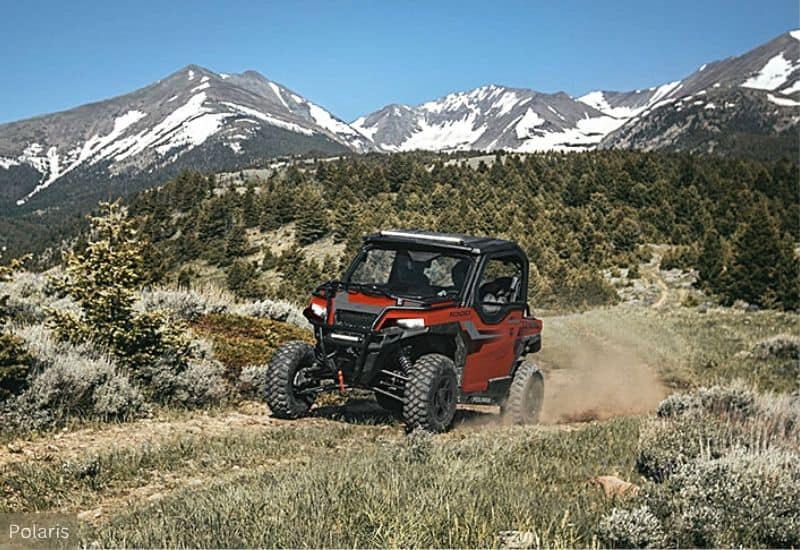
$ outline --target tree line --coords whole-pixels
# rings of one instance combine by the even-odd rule
[[[531,262],[531,301],[543,305],[579,306],[612,303],[616,295],[599,271],[609,266],[634,267],[650,254],[642,245],[655,242],[675,245],[675,251],[664,260],[668,265],[699,268],[701,284],[726,304],[739,299],[764,307],[798,308],[798,262],[793,248],[800,238],[799,165],[787,160],[768,162],[682,154],[611,151],[575,153],[498,154],[487,162],[421,152],[386,155],[368,155],[306,165],[292,165],[265,178],[221,183],[214,177],[186,170],[162,187],[137,194],[127,201],[130,212],[150,244],[145,259],[155,279],[178,273],[183,284],[191,283],[191,275],[180,270],[187,261],[199,259],[224,268],[231,288],[250,298],[266,293],[261,273],[276,269],[283,282],[278,290],[288,298],[299,300],[324,277],[335,277],[357,248],[364,234],[389,227],[420,228],[441,231],[494,236],[515,240],[526,250]],[[251,246],[248,230],[270,231],[294,222],[296,245],[279,255]],[[301,248],[326,236],[345,245],[344,252],[319,263],[306,258]]]

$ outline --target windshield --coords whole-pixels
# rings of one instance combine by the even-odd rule
[[[472,261],[468,256],[452,252],[417,250],[379,248],[371,248],[361,255],[354,267],[347,283],[353,286],[363,286],[389,295],[427,299],[434,298],[455,298],[460,295],[465,283]]]

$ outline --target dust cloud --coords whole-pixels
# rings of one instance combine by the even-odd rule
[[[577,343],[569,349],[556,350],[547,356],[547,362],[539,361],[545,376],[545,397],[542,415],[542,423],[557,423],[601,420],[619,416],[651,412],[667,394],[667,390],[660,380],[654,368],[633,352],[612,345],[595,338],[589,338]]]

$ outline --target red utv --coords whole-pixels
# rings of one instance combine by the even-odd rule
[[[373,391],[378,402],[385,408],[402,416],[409,430],[419,428],[434,432],[446,431],[452,423],[457,403],[497,404],[514,423],[537,422],[543,399],[543,377],[536,364],[525,361],[526,355],[540,350],[542,322],[531,315],[527,302],[528,260],[522,249],[513,242],[491,238],[408,230],[386,231],[366,236],[361,250],[341,281],[331,281],[318,287],[304,313],[315,330],[316,345],[293,341],[282,346],[270,362],[266,383],[266,400],[275,416],[294,419],[306,415],[318,393],[362,387]]]

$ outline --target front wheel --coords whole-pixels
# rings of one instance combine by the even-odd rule
[[[455,414],[457,398],[458,385],[454,362],[444,355],[436,354],[428,354],[421,357],[416,361],[408,374],[409,379],[405,386],[403,413],[404,420],[409,431],[419,428],[432,432],[444,432],[451,426]]]
[[[531,424],[538,423],[543,403],[544,391],[544,382],[542,373],[536,364],[525,362],[519,366],[514,376],[504,408],[507,419],[514,424]]]
[[[301,393],[304,386],[308,386],[310,382],[307,378],[306,373],[314,364],[314,348],[306,342],[295,341],[284,344],[275,353],[267,368],[265,386],[265,399],[274,416],[286,419],[295,419],[307,414],[314,401],[314,394]]]

